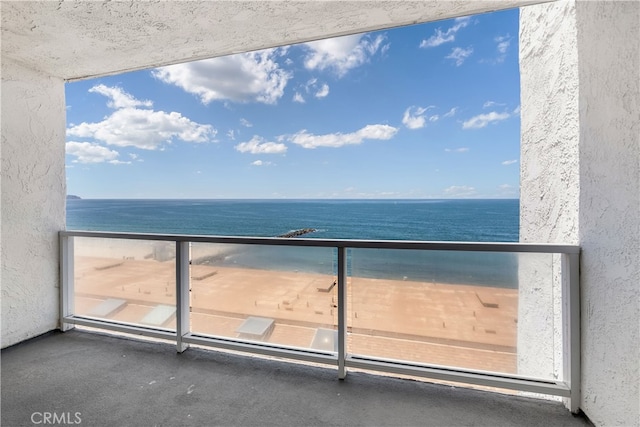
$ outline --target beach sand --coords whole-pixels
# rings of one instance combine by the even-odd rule
[[[347,348],[349,353],[442,365],[509,373],[516,373],[516,345],[518,290],[493,287],[444,284],[410,281],[349,277],[347,283]],[[318,329],[334,329],[337,322],[337,286],[332,286],[335,276],[300,272],[193,265],[191,269],[191,332],[226,337],[238,338],[238,330],[249,316],[273,319],[273,328],[267,336],[257,339],[288,346],[309,348]],[[139,324],[159,305],[175,305],[175,259],[161,262],[140,257],[104,257],[75,255],[75,314],[88,316],[107,299],[119,299],[127,302],[103,317],[116,321]],[[158,326],[175,329],[175,316]]]

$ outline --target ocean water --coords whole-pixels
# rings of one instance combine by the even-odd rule
[[[311,238],[375,239],[396,240],[507,242],[518,242],[519,216],[519,200],[260,200],[82,200],[67,200],[67,230],[110,231],[179,234],[272,237],[297,229],[312,228],[319,230],[304,237]]]
[[[67,230],[76,230],[232,236],[275,237],[294,230],[312,228],[317,230],[304,238],[503,242],[517,242],[519,237],[519,200],[511,200],[85,200],[67,200]],[[443,283],[464,283],[517,288],[517,255],[505,253],[352,249],[348,255],[348,273],[356,276],[428,281]],[[216,264],[255,268],[298,270],[335,274],[335,250],[328,248],[300,248],[244,245],[226,248],[226,255],[207,261]]]

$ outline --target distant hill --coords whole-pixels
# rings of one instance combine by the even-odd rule
[[[80,200],[81,198],[81,197],[74,195],[67,195],[66,198],[68,200]]]

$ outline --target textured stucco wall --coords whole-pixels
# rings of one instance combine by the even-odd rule
[[[577,2],[568,0],[521,9],[520,50],[522,106],[521,241],[578,243],[581,247],[582,374],[580,407],[596,425],[640,426],[639,401],[640,329],[640,249],[640,149],[639,132],[640,108],[638,95],[639,73],[640,2]]]
[[[579,142],[578,67],[577,35],[574,2],[562,1],[554,3],[525,7],[520,10],[521,124],[521,212],[520,239],[524,242],[536,242],[577,244],[579,240],[578,232],[579,172],[578,146]]]
[[[583,409],[596,425],[640,426],[640,248],[640,99],[639,95],[640,73],[640,2],[578,2],[576,6],[578,30],[580,97],[580,199],[579,238],[582,249],[581,282],[582,286],[583,368]]]
[[[579,173],[579,129],[577,28],[574,2],[557,3],[525,7],[520,10],[521,134],[521,166],[520,241],[531,242],[578,244],[578,227],[580,178]],[[563,378],[562,363],[560,256],[546,255],[519,265],[518,372],[524,375],[534,375],[552,379]]]
[[[2,215],[1,219],[2,307],[2,348],[56,328],[58,320],[58,247],[57,232],[65,228],[65,157],[64,153],[65,115],[64,84],[62,80],[50,78],[21,67],[3,58],[1,86],[1,157],[1,197]]]
[[[539,0],[494,0],[472,1],[467,0],[339,1],[255,1],[232,1],[32,1],[2,2],[2,54],[30,68],[66,79],[84,78],[277,46],[330,37],[510,8]]]

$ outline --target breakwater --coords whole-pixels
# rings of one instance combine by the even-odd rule
[[[311,233],[318,231],[316,230],[318,229],[310,228],[305,228],[296,230],[277,236],[277,237],[282,238],[288,238],[297,237]]]

